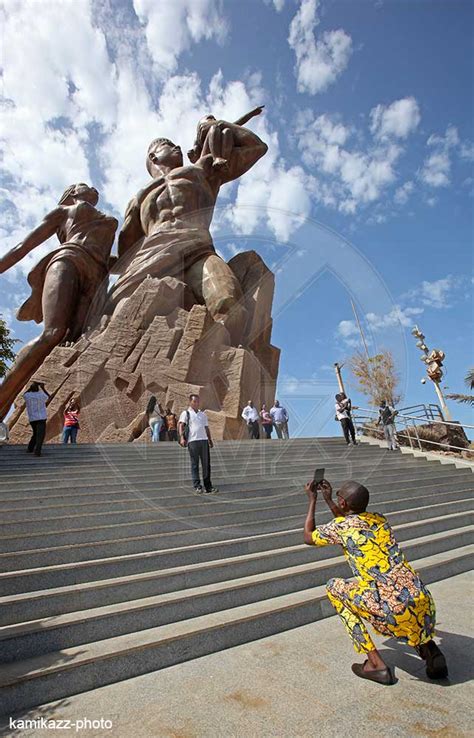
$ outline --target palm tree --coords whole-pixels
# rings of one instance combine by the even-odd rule
[[[448,394],[447,397],[461,403],[470,404],[468,405],[474,406],[474,395],[458,394]],[[474,389],[474,367],[471,367],[468,371],[465,378],[465,383],[468,388],[472,390]]]

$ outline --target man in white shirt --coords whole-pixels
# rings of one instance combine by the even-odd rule
[[[217,493],[219,489],[212,487],[211,476],[210,449],[213,445],[207,415],[199,409],[200,396],[192,393],[189,397],[190,403],[189,407],[180,414],[178,425],[179,442],[182,447],[188,446],[191,462],[191,471],[194,490],[199,494],[205,493]],[[200,480],[199,461],[201,461],[204,490]]]
[[[336,419],[340,422],[347,445],[350,445],[351,439],[354,446],[357,445],[355,434],[355,430],[351,415],[352,406],[351,400],[342,392],[335,395],[336,403],[335,405]]]
[[[288,424],[289,416],[287,410],[281,406],[278,400],[275,400],[274,405],[270,410],[270,414],[279,439],[289,439]]]
[[[32,428],[32,436],[26,449],[30,453],[34,452],[35,456],[41,456],[42,446],[45,438],[47,414],[46,403],[50,396],[45,389],[44,384],[39,382],[33,382],[26,393],[23,395],[25,402],[27,414]]]
[[[252,439],[259,439],[260,435],[259,430],[259,414],[257,410],[254,406],[252,401],[249,399],[247,406],[243,410],[241,416],[245,421],[247,425],[249,436]]]

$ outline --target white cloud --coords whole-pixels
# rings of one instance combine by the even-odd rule
[[[358,329],[354,320],[342,320],[338,325],[338,334],[343,338],[349,338],[358,333]]]
[[[352,38],[341,29],[326,31],[316,38],[314,31],[319,22],[317,13],[318,5],[318,0],[301,0],[300,7],[291,22],[289,30],[288,43],[295,53],[296,63],[297,88],[299,92],[306,92],[313,94],[325,91],[339,77],[346,67],[352,52]]]
[[[383,315],[379,315],[374,313],[368,313],[366,316],[368,327],[374,331],[381,331],[399,325],[403,327],[411,327],[413,324],[413,318],[418,315],[422,314],[424,312],[423,308],[411,307],[402,308],[397,305],[389,312]]]
[[[474,142],[466,141],[462,143],[461,142],[459,155],[463,159],[470,162],[474,161]]]
[[[401,205],[405,204],[408,200],[411,195],[414,191],[415,187],[413,181],[408,181],[396,189],[394,196],[394,200],[396,204]]]
[[[452,275],[447,275],[446,277],[433,281],[423,281],[417,290],[412,291],[411,295],[419,297],[422,303],[427,306],[442,309],[451,307],[451,302],[462,282],[459,278]]]
[[[10,325],[14,319],[14,315],[13,311],[10,307],[6,306],[0,306],[0,318],[8,325],[6,326],[10,326]]]
[[[423,312],[423,308],[409,307],[403,308],[396,304],[389,312],[382,315],[375,313],[367,313],[364,319],[367,328],[372,331],[382,331],[400,325],[406,328],[410,327],[413,323],[414,316],[419,315]],[[341,338],[345,339],[350,339],[359,334],[359,329],[354,320],[341,320],[337,328],[337,335]]]
[[[447,151],[442,151],[431,154],[425,161],[420,176],[424,183],[433,187],[440,187],[449,185],[450,179],[451,160]]]
[[[369,132],[345,125],[339,116],[324,114],[317,116],[310,110],[300,111],[295,117],[294,134],[302,161],[311,172],[308,181],[309,192],[319,203],[349,215],[355,214],[364,206],[376,204],[380,210],[383,196],[386,204],[405,205],[417,189],[416,180],[433,187],[441,187],[450,184],[451,160],[454,152],[467,162],[474,153],[473,145],[468,141],[461,141],[456,128],[449,125],[444,136],[432,135],[427,142],[430,152],[421,170],[417,172],[417,179],[409,179],[392,190],[391,200],[387,200],[387,194],[396,183],[399,176],[398,167],[402,157],[408,149],[408,139],[416,133],[420,120],[419,105],[413,97],[406,97],[385,105],[377,105],[370,112]],[[368,222],[378,223],[386,219],[386,213],[374,211],[373,206]],[[424,201],[430,206],[436,203],[433,199],[424,197]]]
[[[141,22],[144,26],[149,50],[153,60],[160,69],[172,73],[176,68],[179,56],[194,43],[201,41],[214,39],[221,44],[225,41],[228,31],[228,24],[222,12],[222,3],[217,0],[176,0],[160,2],[153,0],[133,0],[133,6]]]
[[[283,9],[285,4],[285,0],[264,0],[265,4],[268,5],[272,3],[274,7],[277,12],[281,12]]]
[[[427,156],[419,175],[421,180],[426,184],[432,187],[444,187],[450,185],[451,161],[451,151],[460,144],[458,132],[454,126],[448,126],[445,135],[441,136],[434,134],[429,137],[426,145],[432,149],[432,153]]]
[[[387,314],[378,314],[371,312],[366,314],[363,319],[363,330],[370,335],[370,333],[387,332],[394,328],[399,327],[407,328],[412,326],[416,315],[417,316],[424,312],[424,308],[416,307],[403,307],[395,305]],[[339,322],[336,332],[336,339],[341,339],[346,346],[352,348],[360,348],[362,344],[358,326],[354,320],[343,320]]]
[[[420,315],[424,314],[427,309],[449,309],[467,289],[467,279],[449,274],[446,277],[431,281],[423,281],[415,288],[399,296],[399,304],[395,304],[388,312],[381,314],[370,312],[361,317],[361,321],[364,332],[369,339],[371,334],[383,333],[388,334],[396,328],[412,328]],[[347,348],[361,348],[362,343],[358,327],[355,320],[341,320],[338,325],[335,334],[335,338],[340,340]]]
[[[380,104],[373,108],[370,114],[371,120],[371,131],[376,138],[383,139],[389,137],[405,139],[416,129],[421,119],[418,103],[414,97],[408,97],[395,101],[387,106]]]
[[[283,375],[279,381],[279,392],[285,394],[293,394],[299,391],[301,380],[296,377],[292,375]]]
[[[316,199],[328,207],[336,207],[342,212],[353,215],[361,205],[375,202],[396,178],[395,164],[404,150],[400,145],[388,139],[368,144],[365,149],[361,148],[353,130],[324,114],[315,118],[307,111],[296,118],[296,128],[297,142],[303,161],[315,174],[310,184],[311,192]],[[352,138],[354,142],[351,147]]]

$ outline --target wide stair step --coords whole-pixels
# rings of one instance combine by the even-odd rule
[[[350,571],[336,547],[315,548],[302,545],[302,524],[307,506],[301,484],[320,465],[335,485],[349,476],[365,483],[371,491],[371,509],[387,514],[405,553],[427,583],[469,570],[473,564],[472,523],[474,476],[470,470],[386,452],[376,447],[347,448],[340,439],[300,439],[288,442],[222,442],[216,446],[213,480],[222,479],[219,497],[195,497],[189,489],[186,453],[173,444],[113,446],[47,447],[45,460],[31,460],[20,447],[5,447],[0,451],[2,520],[0,524],[0,705],[6,714],[149,672],[333,615],[324,584],[334,576],[350,577]],[[317,524],[331,519],[322,503],[318,503]]]

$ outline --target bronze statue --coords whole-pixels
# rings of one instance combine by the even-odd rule
[[[201,157],[211,153],[213,156],[212,166],[217,169],[228,168],[228,159],[230,158],[234,144],[234,134],[230,128],[217,125],[216,119],[213,115],[209,114],[200,119],[197,128],[196,138],[192,148],[187,153],[188,158],[192,163],[196,163]],[[261,106],[254,109],[234,122],[235,125],[242,126],[253,117],[261,113],[264,106]]]
[[[221,185],[236,179],[249,170],[267,151],[267,145],[254,133],[238,124],[212,120],[207,128],[214,140],[196,151],[197,158],[194,164],[183,165],[182,150],[167,138],[157,138],[149,145],[146,166],[153,179],[130,201],[119,237],[118,248],[119,259],[118,270],[120,277],[110,291],[107,312],[111,313],[122,299],[129,296],[148,275],[155,277],[173,276],[185,282],[191,289],[196,300],[206,306],[214,320],[222,322],[228,330],[233,345],[238,345],[241,341],[247,318],[240,285],[229,266],[216,254],[209,231],[215,205]],[[226,164],[215,167],[215,155],[209,151],[217,153],[215,142],[219,140],[216,128],[224,135],[224,141],[232,143],[225,146]],[[262,109],[258,108],[249,115],[257,115]]]
[[[107,287],[106,278],[111,265],[110,253],[118,223],[117,219],[105,215],[96,208],[99,196],[97,190],[83,183],[70,186],[64,193],[57,207],[44,218],[43,222],[20,243],[0,259],[0,273],[4,272],[53,235],[57,234],[61,246],[44,257],[33,269],[27,277],[32,290],[31,295],[18,311],[17,316],[18,320],[33,320],[38,323],[44,321],[44,328],[41,334],[22,349],[0,388],[0,419],[4,417],[18,393],[39,367],[55,346],[65,340],[75,341],[84,331],[86,317],[96,301],[104,300]]]

